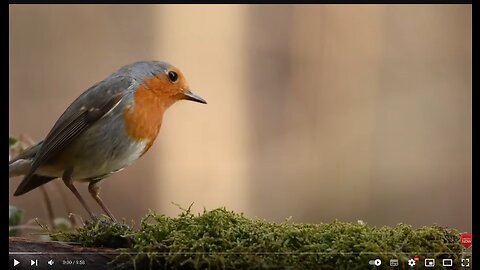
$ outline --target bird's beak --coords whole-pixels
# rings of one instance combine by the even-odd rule
[[[187,90],[183,93],[184,95],[184,99],[193,101],[205,104],[207,104],[207,102],[201,97],[195,94],[189,90]]]

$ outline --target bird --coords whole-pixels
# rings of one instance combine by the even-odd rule
[[[73,184],[79,182],[88,183],[88,192],[113,222],[118,221],[99,196],[101,183],[109,176],[122,170],[144,155],[151,147],[158,135],[165,111],[177,101],[186,100],[207,104],[203,98],[192,92],[184,75],[177,67],[163,61],[139,61],[122,67],[103,80],[90,87],[74,100],[58,119],[43,140],[28,148],[9,162],[9,177],[24,176],[13,196],[22,195],[57,178],[61,178],[66,186],[77,198],[94,221],[95,216]]]

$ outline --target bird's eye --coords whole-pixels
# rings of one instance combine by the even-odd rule
[[[170,81],[175,82],[177,81],[178,77],[177,73],[173,71],[169,71],[171,72],[168,72],[168,74]]]

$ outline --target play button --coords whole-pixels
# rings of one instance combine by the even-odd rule
[[[13,266],[17,266],[20,262],[18,260],[14,259],[13,262]]]

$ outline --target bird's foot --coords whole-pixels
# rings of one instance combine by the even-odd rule
[[[105,215],[101,214],[99,215],[93,215],[91,216],[91,220],[87,220],[85,223],[86,226],[91,225],[97,224],[105,226],[116,224],[117,224],[117,222],[109,217]]]

